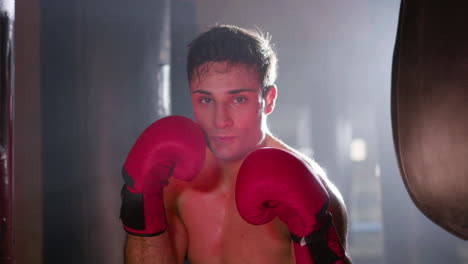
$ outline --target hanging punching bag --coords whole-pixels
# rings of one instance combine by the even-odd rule
[[[0,204],[0,263],[5,264],[13,263],[12,246],[12,188],[12,120],[13,115],[12,111],[13,85],[13,68],[14,63],[13,54],[13,45],[14,1],[10,0],[0,0],[0,110]]]
[[[402,0],[397,37],[394,53],[392,80],[392,122],[395,147],[402,177],[410,196],[418,208],[432,221],[446,230],[462,239],[468,239],[468,35],[467,31],[468,21],[468,2],[461,0]]]

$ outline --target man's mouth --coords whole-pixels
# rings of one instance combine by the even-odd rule
[[[220,143],[228,143],[233,141],[236,137],[237,136],[212,136],[211,139],[213,142]]]

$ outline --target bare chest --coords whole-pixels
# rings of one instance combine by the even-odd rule
[[[265,225],[255,226],[244,221],[239,215],[236,207],[233,193],[224,191],[203,192],[192,190],[187,190],[179,197],[178,204],[181,219],[185,225],[188,237],[188,256],[192,264],[203,263],[293,263],[292,253],[287,230],[284,224],[277,219]]]

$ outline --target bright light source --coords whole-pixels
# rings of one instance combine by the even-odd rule
[[[350,159],[354,162],[359,162],[364,161],[367,157],[367,151],[366,144],[365,140],[364,140],[360,138],[354,138],[356,139],[352,139],[350,147]]]

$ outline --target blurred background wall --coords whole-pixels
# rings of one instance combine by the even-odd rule
[[[123,251],[124,233],[119,220],[120,192],[123,183],[120,172],[126,154],[141,131],[152,122],[169,113],[170,36],[169,1],[139,1],[138,5],[130,5],[128,1],[84,1],[30,0],[16,2],[16,76],[15,159],[14,230],[16,263],[123,263]]]
[[[393,147],[390,123],[390,81],[392,54],[398,18],[399,1],[275,0],[165,0],[132,2],[120,0],[25,0],[16,2],[15,40],[16,44],[16,78],[14,154],[14,203],[13,222],[15,243],[14,254],[17,263],[122,263],[124,234],[118,218],[120,202],[119,194],[122,183],[120,169],[127,152],[142,129],[155,120],[168,114],[177,114],[192,117],[185,67],[186,46],[198,33],[217,23],[228,23],[250,28],[258,27],[271,35],[279,54],[279,96],[276,109],[270,116],[269,124],[272,132],[289,144],[312,156],[322,165],[343,194],[348,210],[350,226],[349,251],[354,263],[409,263],[413,264],[468,263],[468,243],[450,235],[424,217],[411,202],[398,171]]]

